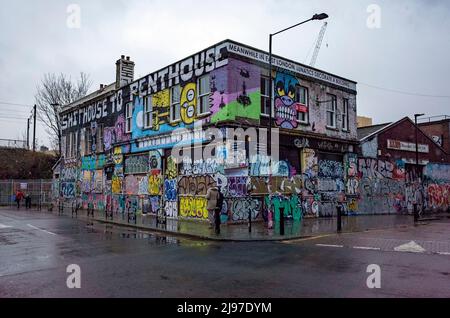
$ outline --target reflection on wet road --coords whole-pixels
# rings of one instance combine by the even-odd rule
[[[281,242],[212,242],[157,234],[137,229],[75,219],[46,213],[0,210],[0,297],[243,297],[339,297],[354,296],[359,297],[450,296],[449,276],[442,275],[448,271],[449,256],[439,255],[388,252],[384,250],[346,248],[348,246],[377,246],[389,248],[385,240],[373,241],[363,234],[356,234],[348,238],[329,236],[323,238],[295,241],[288,244]],[[367,274],[366,269],[369,264],[379,264],[382,269],[383,287],[377,290],[368,289],[366,285]],[[67,267],[72,263],[81,267],[81,289],[70,289],[66,287]],[[411,233],[406,229],[402,233],[389,233],[391,239],[396,234],[399,240],[407,240],[410,234],[417,237],[424,236],[421,229]],[[444,227],[435,230],[442,240],[450,232]],[[334,244],[341,244],[344,248],[329,248]],[[426,233],[427,240],[431,235],[428,227]]]

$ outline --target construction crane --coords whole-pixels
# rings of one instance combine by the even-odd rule
[[[320,31],[315,47],[313,55],[309,64],[310,66],[314,67],[315,64],[317,59],[318,54],[320,50],[323,39],[327,26],[327,22],[324,22],[324,23]]]

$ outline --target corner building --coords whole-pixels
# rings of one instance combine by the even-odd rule
[[[221,216],[222,221],[231,223],[247,221],[250,213],[252,220],[277,220],[282,211],[287,218],[318,217],[336,214],[336,203],[341,194],[347,194],[345,200],[350,200],[355,192],[349,188],[357,173],[357,156],[356,82],[277,56],[273,57],[273,73],[269,75],[269,58],[266,52],[230,40],[226,40],[162,69],[138,79],[134,79],[134,63],[124,56],[116,62],[116,82],[108,85],[78,101],[64,107],[60,115],[64,148],[59,179],[60,196],[65,200],[78,202],[84,207],[118,214],[163,214],[170,218],[207,220],[208,216],[205,197],[207,189],[213,185],[220,186],[226,197]],[[225,136],[235,129],[263,131],[269,127],[269,114],[272,103],[273,127],[279,129],[276,145],[280,150],[270,179],[265,139],[248,135],[220,146],[207,132],[209,128],[217,128]],[[183,151],[181,160],[173,152],[175,146],[191,144],[193,151]],[[203,152],[208,145],[213,151],[215,158],[198,159],[198,151]],[[269,79],[273,80],[273,101],[269,101]],[[235,150],[237,160],[229,160],[231,151]],[[269,197],[269,187],[274,195]]]

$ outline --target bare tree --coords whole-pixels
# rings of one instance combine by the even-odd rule
[[[46,131],[50,137],[52,145],[57,145],[59,150],[59,155],[61,152],[61,138],[60,123],[58,119],[58,114],[62,107],[71,103],[86,95],[92,83],[87,74],[80,72],[80,78],[75,82],[69,77],[62,73],[58,75],[51,73],[46,73],[37,88],[37,92],[35,96],[39,120],[41,120],[46,127]]]

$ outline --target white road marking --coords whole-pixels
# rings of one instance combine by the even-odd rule
[[[450,255],[450,252],[438,252],[439,255]]]
[[[399,246],[398,246],[394,248],[395,251],[404,252],[422,253],[426,251],[424,248],[415,242],[413,241],[410,242]]]
[[[381,248],[371,247],[370,247],[355,246],[352,248],[356,249],[365,250],[381,250]]]
[[[325,247],[330,247],[341,248],[345,247],[343,245],[339,245],[327,244],[316,244],[316,246]]]
[[[58,235],[56,234],[46,230],[41,229],[30,224],[27,224],[27,226],[29,226],[31,228],[42,231],[43,232],[53,235]]]
[[[13,227],[11,226],[5,225],[0,223],[0,229],[9,228]]]

